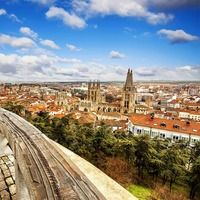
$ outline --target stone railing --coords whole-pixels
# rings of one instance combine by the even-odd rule
[[[17,115],[2,109],[0,109],[0,155],[13,154],[15,159],[14,159],[16,187],[16,199],[33,200],[39,200],[47,199],[51,200],[56,199],[83,200],[87,199],[96,200],[133,200],[137,199],[121,186],[101,171],[88,162],[64,147],[51,140],[32,125]]]

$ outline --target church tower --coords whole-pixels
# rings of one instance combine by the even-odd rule
[[[134,112],[135,107],[136,93],[135,86],[134,88],[133,81],[133,74],[132,70],[128,69],[128,71],[125,84],[124,85],[122,93],[122,100],[121,104],[122,108],[122,112],[127,113]]]
[[[89,82],[88,85],[88,91],[87,100],[95,103],[99,103],[101,99],[100,92],[100,83],[98,80],[97,82],[93,81],[94,82]]]

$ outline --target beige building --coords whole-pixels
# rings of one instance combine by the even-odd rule
[[[89,112],[87,111],[94,112],[113,112],[126,113],[130,113],[135,112],[135,111],[136,91],[133,82],[133,74],[132,70],[129,69],[127,74],[126,81],[122,90],[122,101],[117,104],[114,104],[105,102],[105,97],[101,95],[101,93],[100,82],[89,82],[88,85],[88,89],[87,100],[84,100],[80,102],[79,106],[79,110]]]

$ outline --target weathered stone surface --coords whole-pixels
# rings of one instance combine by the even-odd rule
[[[15,158],[11,155],[7,156],[3,156],[4,160],[0,158],[1,163],[0,168],[0,200],[8,200],[12,199],[13,200],[17,200],[16,195],[15,176],[15,169],[14,164],[11,160],[10,158]],[[9,159],[6,159],[7,158]]]
[[[8,177],[10,178],[6,178],[6,182],[9,187],[11,185],[14,184],[14,182],[12,178],[13,177]]]
[[[10,166],[12,167],[9,167],[9,169],[11,173],[15,173],[15,169],[14,166]]]
[[[11,195],[15,195],[16,193],[16,185],[12,184],[14,185],[9,186],[9,190]]]
[[[4,180],[4,177],[0,169],[0,182]]]
[[[11,175],[10,171],[7,169],[8,170],[4,170],[3,173],[5,178],[12,176]]]
[[[9,161],[9,160],[8,156],[2,156],[2,160],[5,162]]]
[[[8,169],[7,165],[6,164],[2,164],[4,165],[1,165],[1,168],[3,171]]]
[[[10,200],[10,194],[5,190],[4,190],[0,192],[1,199],[4,200]]]
[[[5,181],[1,181],[0,184],[0,191],[5,190],[7,187]]]
[[[16,179],[15,178],[15,174],[11,174],[14,181],[14,183]]]
[[[13,163],[14,163],[14,156],[12,155],[8,155],[9,160]]]
[[[17,195],[16,194],[12,196],[11,195],[12,200],[17,200]]]
[[[9,167],[13,166],[13,163],[10,161],[6,163],[7,165],[7,167]]]

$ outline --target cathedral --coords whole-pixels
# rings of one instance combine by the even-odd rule
[[[88,85],[87,99],[83,101],[80,102],[79,106],[79,110],[87,112],[89,111],[92,112],[112,112],[127,113],[131,113],[135,112],[136,92],[135,85],[134,87],[133,80],[133,73],[131,69],[128,69],[126,80],[122,90],[122,98],[120,103],[116,104],[109,103],[105,101],[105,96],[101,95],[101,93],[100,82],[89,82]]]
[[[136,90],[133,83],[133,74],[132,70],[129,69],[127,74],[126,81],[123,88],[122,94],[122,98],[121,105],[122,111],[123,113],[127,113],[134,112],[135,108],[136,96]]]

